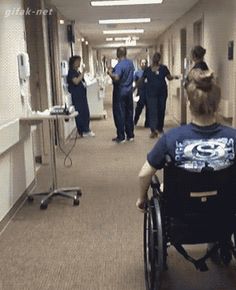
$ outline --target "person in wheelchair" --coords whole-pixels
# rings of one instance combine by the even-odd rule
[[[187,99],[192,118],[191,123],[170,130],[163,135],[157,142],[152,149],[147,155],[147,159],[142,168],[139,174],[139,185],[140,191],[139,196],[136,202],[136,208],[142,212],[145,212],[148,198],[148,190],[156,171],[165,167],[166,163],[166,156],[169,156],[170,161],[175,167],[192,172],[201,172],[205,170],[219,171],[236,164],[235,158],[236,142],[236,129],[232,128],[228,126],[224,126],[217,122],[217,112],[221,98],[221,90],[216,84],[212,73],[208,70],[204,71],[200,69],[193,69],[189,75],[189,82],[186,88],[187,94]],[[229,262],[230,258],[229,256],[225,259]]]

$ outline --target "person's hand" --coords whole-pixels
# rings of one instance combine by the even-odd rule
[[[137,209],[143,213],[145,212],[145,206],[147,201],[146,197],[145,199],[139,198],[138,198],[136,202],[136,205]]]
[[[113,71],[112,67],[109,67],[107,71],[107,74],[110,75],[112,74],[112,69]]]

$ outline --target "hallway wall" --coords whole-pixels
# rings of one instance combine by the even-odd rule
[[[222,94],[223,100],[221,104],[221,114],[226,118],[234,117],[233,118],[232,124],[236,125],[236,104],[235,97],[236,89],[235,85],[236,73],[236,60],[228,60],[228,42],[233,40],[235,44],[236,38],[236,25],[235,27],[236,3],[234,0],[220,1],[222,0],[200,0],[192,9],[174,23],[158,38],[157,45],[158,49],[162,43],[164,53],[163,58],[163,62],[168,65],[172,73],[176,74],[180,74],[181,69],[180,48],[180,30],[185,27],[187,31],[187,54],[190,55],[191,48],[194,46],[194,41],[193,24],[200,19],[203,18],[203,36],[202,45],[207,49],[205,59],[209,66],[214,72],[218,82],[222,89]],[[174,118],[178,121],[180,121],[180,102],[177,89],[180,88],[180,82],[172,82],[169,87],[171,106]],[[169,52],[173,52],[172,58],[170,57]]]
[[[4,135],[3,127],[0,126],[0,138],[1,142],[0,159],[0,181],[1,187],[0,210],[0,221],[6,215],[22,194],[34,180],[34,167],[32,147],[32,140],[30,131],[27,127],[23,132],[18,119],[26,114],[27,106],[27,99],[30,98],[29,84],[25,83],[25,97],[21,96],[20,85],[18,73],[17,55],[26,51],[25,31],[24,16],[20,15],[9,15],[17,8],[23,9],[22,0],[2,0],[0,4],[0,124],[4,124],[6,130]],[[4,143],[6,146],[2,147]]]

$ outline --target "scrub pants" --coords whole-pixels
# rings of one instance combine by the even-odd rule
[[[114,121],[117,131],[117,138],[121,140],[125,140],[125,134],[126,132],[127,139],[132,138],[134,137],[134,133],[133,112],[133,99],[132,92],[130,92],[124,95],[120,95],[119,93],[113,92],[113,104],[112,102],[113,110],[113,115]]]
[[[157,95],[156,96],[152,96],[147,98],[148,109],[149,115],[149,126],[152,132],[154,132],[157,130],[158,132],[162,132],[163,131],[166,105],[167,96]]]
[[[140,98],[138,102],[137,103],[135,110],[134,122],[135,126],[137,124],[141,114],[144,107],[146,107],[145,116],[145,121],[144,125],[145,127],[149,127],[148,120],[148,114],[147,101],[146,92],[142,92],[144,93],[140,94]]]
[[[78,116],[75,117],[76,124],[78,132],[82,137],[83,133],[86,133],[90,131],[89,125],[90,119],[89,106],[88,108],[87,96],[85,95],[81,96],[72,94],[72,102],[74,106],[76,111],[78,111]]]

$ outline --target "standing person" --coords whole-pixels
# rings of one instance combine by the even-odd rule
[[[145,120],[144,125],[147,129],[149,127],[148,122],[148,115],[147,102],[147,98],[146,83],[142,82],[138,88],[137,95],[139,96],[139,100],[138,101],[135,109],[134,124],[137,125],[138,121],[144,107],[145,107]],[[137,87],[138,80],[142,78],[144,70],[147,68],[147,61],[146,59],[142,59],[140,63],[140,67],[142,68],[134,72],[134,80]]]
[[[142,79],[147,86],[147,103],[149,118],[149,126],[151,131],[150,138],[158,137],[158,133],[161,134],[163,133],[164,121],[165,116],[166,102],[168,94],[166,81],[165,79],[166,77],[169,81],[180,77],[171,75],[166,65],[160,64],[161,57],[160,53],[156,52],[153,56],[152,61],[152,65],[150,66],[144,71]]]
[[[82,137],[93,137],[96,135],[90,129],[89,125],[90,121],[90,115],[87,98],[87,91],[85,82],[84,77],[84,72],[80,73],[79,69],[81,62],[81,57],[77,55],[71,57],[69,61],[69,70],[67,78],[68,87],[68,91],[69,91],[72,97],[72,102],[74,106],[76,111],[78,111],[78,115],[75,119],[78,133]]]
[[[134,71],[134,66],[132,61],[126,58],[127,52],[126,47],[119,47],[117,50],[117,54],[118,62],[114,68],[108,70],[108,74],[111,78],[113,82],[113,115],[114,121],[117,131],[117,136],[111,140],[117,143],[124,143],[126,139],[129,141],[134,141],[134,134],[133,111],[133,104],[132,87]]]
[[[191,51],[191,58],[194,63],[192,69],[191,67],[190,74],[192,70],[196,69],[199,69],[203,71],[205,71],[209,70],[208,66],[204,60],[205,52],[206,54],[206,49],[205,49],[201,46],[198,45],[194,47],[193,48]],[[184,83],[184,87],[187,87],[189,80],[189,74],[188,74],[186,78]]]
[[[202,46],[196,46],[192,49],[191,53],[191,57],[194,62],[194,65],[192,69],[200,69],[204,71],[209,69],[205,61],[204,62],[204,57],[206,52],[206,48],[205,50]]]

